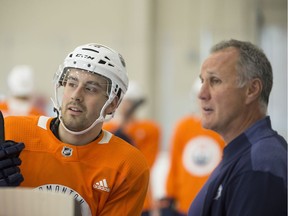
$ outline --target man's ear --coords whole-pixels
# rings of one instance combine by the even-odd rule
[[[253,80],[249,82],[247,90],[246,99],[246,103],[249,104],[254,101],[259,99],[257,98],[259,98],[263,88],[262,81],[258,78],[254,78]]]
[[[116,110],[118,106],[117,105],[119,100],[118,96],[115,96],[115,97],[111,103],[107,106],[106,110],[106,114],[111,114]]]

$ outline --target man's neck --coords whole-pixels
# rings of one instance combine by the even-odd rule
[[[58,129],[58,136],[61,141],[72,145],[76,145],[78,146],[85,145],[95,140],[101,135],[102,129],[102,124],[97,124],[94,128],[87,132],[83,134],[78,135],[72,134],[65,129],[61,123],[60,122]]]

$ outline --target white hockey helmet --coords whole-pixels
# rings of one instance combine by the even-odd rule
[[[30,66],[26,65],[17,65],[12,68],[12,69],[9,74],[7,80],[8,87],[11,95],[14,96],[24,97],[25,96],[31,96],[34,90],[34,74],[33,70]]]
[[[97,123],[105,121],[104,112],[106,108],[113,100],[117,95],[119,99],[117,106],[119,105],[123,97],[127,90],[129,82],[124,59],[119,53],[108,47],[100,44],[90,43],[92,44],[86,44],[78,47],[65,58],[64,62],[54,76],[55,98],[54,106],[58,110],[59,118],[65,129],[73,134],[82,134],[94,127]],[[103,76],[103,77],[107,78],[110,84],[110,92],[108,92],[108,99],[104,105],[102,109],[99,117],[90,127],[85,130],[80,132],[76,132],[68,130],[63,123],[61,119],[61,105],[57,91],[59,87],[63,86],[62,83],[69,68],[73,68],[80,69]],[[114,112],[109,115],[109,118],[113,118]]]

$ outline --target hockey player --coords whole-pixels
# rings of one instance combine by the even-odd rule
[[[120,215],[131,216],[140,215],[147,190],[149,179],[149,167],[143,155],[139,150],[123,140],[102,129],[103,122],[113,116],[128,87],[128,79],[124,60],[120,54],[106,46],[95,44],[86,44],[78,47],[66,57],[64,63],[54,77],[55,91],[55,108],[59,117],[53,118],[43,116],[37,117],[6,117],[5,123],[6,138],[18,142],[22,142],[26,145],[20,156],[22,163],[20,167],[24,180],[20,187],[30,187],[36,190],[47,190],[52,192],[65,193],[74,197],[78,201],[83,216],[109,216]]]

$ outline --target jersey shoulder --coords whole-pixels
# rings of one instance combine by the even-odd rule
[[[5,138],[20,142],[21,142],[27,139],[27,140],[37,138],[40,134],[40,130],[47,130],[52,119],[52,117],[40,116],[8,116],[4,118],[5,132]]]
[[[145,169],[147,168],[148,170],[148,165],[145,158],[143,154],[139,149],[122,139],[114,135],[110,132],[105,130],[103,130],[104,134],[101,143],[105,143],[102,141],[105,140],[106,146],[105,151],[111,159],[113,158],[114,161],[117,160],[121,163],[136,164],[141,167]]]

